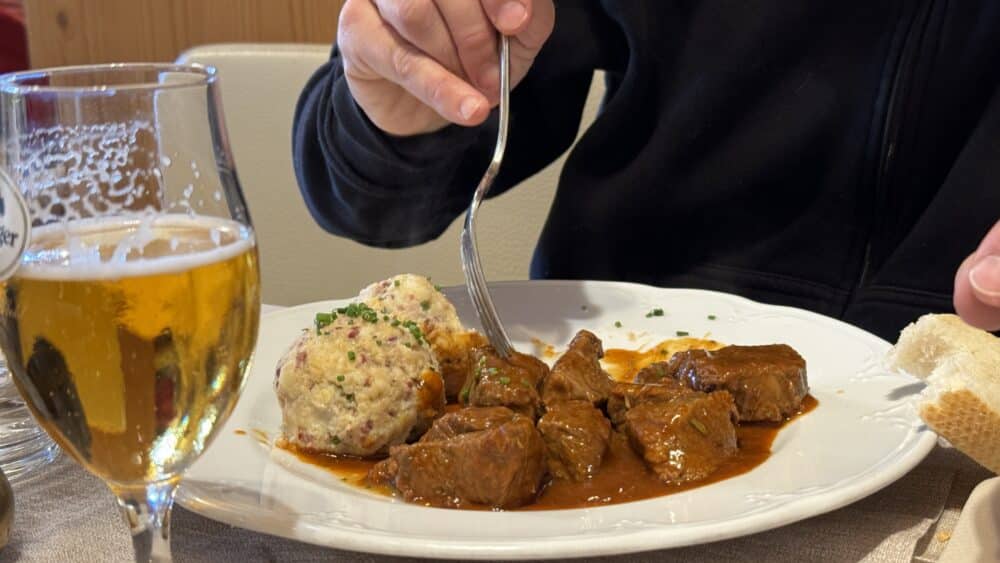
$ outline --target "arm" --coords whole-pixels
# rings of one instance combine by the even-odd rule
[[[449,125],[440,129],[409,136],[391,135],[378,127],[356,100],[344,71],[344,55],[338,47],[330,61],[320,69],[306,87],[296,111],[293,141],[295,166],[303,196],[316,221],[328,231],[373,246],[398,247],[422,243],[440,235],[467,204],[489,160],[496,134],[495,115],[476,126]],[[573,41],[579,41],[581,20],[572,8],[560,13],[559,25],[512,95],[510,140],[503,166],[492,193],[499,193],[544,167],[570,146],[576,134],[593,71],[574,48]]]

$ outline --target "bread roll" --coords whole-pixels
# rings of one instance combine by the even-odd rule
[[[969,326],[956,315],[924,315],[903,330],[896,345],[889,353],[888,362],[890,369],[906,372],[925,381],[928,387],[923,391],[919,411],[921,418],[936,432],[960,450],[994,473],[1000,473],[1000,339],[984,331]]]

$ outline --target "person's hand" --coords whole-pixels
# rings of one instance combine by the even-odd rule
[[[954,306],[959,315],[971,325],[990,331],[1000,330],[1000,221],[998,221],[983,240],[978,249],[963,262],[956,275],[954,293]]]
[[[511,37],[511,87],[524,77],[538,52],[551,33],[554,21],[553,0],[348,0],[341,10],[337,40],[343,60],[345,76],[353,97],[372,122],[387,133],[401,136],[432,132],[452,123],[469,126],[481,124],[499,99],[498,30]]]

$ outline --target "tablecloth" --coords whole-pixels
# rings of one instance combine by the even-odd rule
[[[936,561],[949,540],[965,501],[976,484],[992,475],[951,448],[940,444],[925,460],[906,476],[878,493],[839,510],[778,529],[742,538],[679,549],[582,560],[621,563],[643,561],[681,561],[692,563],[705,561],[836,562],[865,562]],[[64,457],[29,479],[15,484],[15,521],[10,543],[0,554],[0,561],[49,562],[131,562],[130,537],[118,513],[114,498],[101,482]],[[222,563],[342,561],[384,562],[409,560],[339,551],[230,527],[177,507],[173,514],[173,554],[176,562],[217,562]]]

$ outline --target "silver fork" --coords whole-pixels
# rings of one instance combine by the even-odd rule
[[[505,359],[509,358],[514,350],[501,322],[490,295],[476,243],[475,232],[475,220],[477,211],[495,179],[502,161],[507,140],[508,129],[510,85],[509,38],[500,33],[500,95],[497,138],[492,160],[478,186],[468,209],[461,237],[461,258],[468,291],[480,322],[490,343],[499,355]]]

